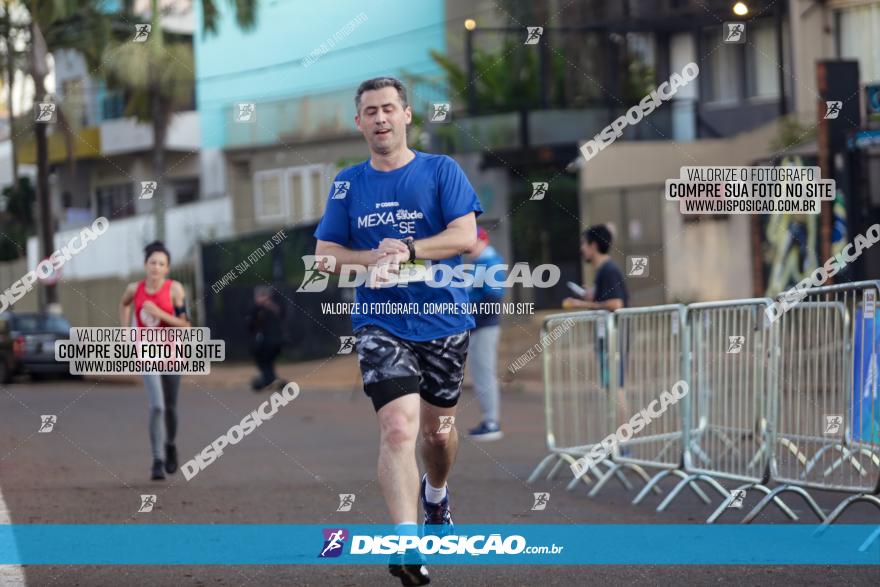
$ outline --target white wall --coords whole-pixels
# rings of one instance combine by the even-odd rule
[[[119,276],[124,277],[143,270],[143,247],[154,239],[152,215],[140,215],[132,217],[110,221],[109,229],[62,267],[62,276],[67,280],[80,280]],[[166,217],[166,245],[171,253],[173,266],[187,257],[199,241],[209,241],[233,235],[232,207],[230,198],[219,198],[176,207],[168,211]],[[27,243],[28,267],[35,267],[39,260],[37,238],[32,236]],[[57,233],[54,240],[56,249],[66,244],[83,229],[76,229]]]
[[[153,134],[151,125],[147,123],[138,123],[134,117],[103,121],[100,126],[101,152],[106,156],[146,151],[151,150],[153,143]],[[166,145],[167,149],[197,151],[200,146],[200,128],[198,112],[194,111],[178,112],[172,116],[167,135]]]
[[[12,184],[12,151],[11,140],[0,141],[0,193],[5,188]],[[35,165],[25,165],[19,164],[19,176],[30,176],[33,185],[35,183],[36,169]]]

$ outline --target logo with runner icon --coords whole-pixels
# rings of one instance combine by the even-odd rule
[[[322,530],[324,537],[323,547],[318,556],[320,558],[325,558],[338,557],[342,554],[345,541],[348,537],[348,531],[344,529],[328,529],[326,528]]]

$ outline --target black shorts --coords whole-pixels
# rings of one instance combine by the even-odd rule
[[[469,330],[464,332],[428,341],[412,341],[401,339],[375,325],[367,325],[355,331],[356,345],[365,391],[372,401],[377,412],[384,405],[406,394],[418,392],[426,402],[439,407],[453,407],[458,403],[469,341]]]

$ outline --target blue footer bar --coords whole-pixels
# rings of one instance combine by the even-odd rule
[[[394,527],[371,525],[131,525],[0,525],[0,564],[105,565],[267,565],[311,564],[387,564],[393,556],[435,564],[525,564],[558,565],[576,564],[655,565],[880,565],[880,527],[871,525],[834,525],[822,532],[814,525],[456,525],[453,535],[435,536],[421,529],[419,535],[397,535]]]

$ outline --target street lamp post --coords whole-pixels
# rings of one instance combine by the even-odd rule
[[[467,108],[468,114],[472,115],[476,114],[476,95],[473,54],[473,38],[475,26],[474,20],[468,20],[465,24],[466,31],[465,36],[466,70],[468,83],[467,101],[468,100]]]

